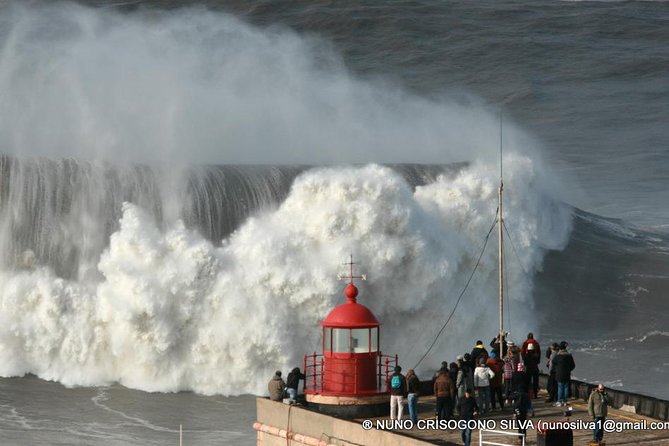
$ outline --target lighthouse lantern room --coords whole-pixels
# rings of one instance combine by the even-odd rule
[[[346,302],[335,307],[321,323],[322,329],[322,354],[305,355],[304,363],[306,376],[305,383],[305,393],[309,403],[318,403],[321,409],[333,409],[337,406],[348,406],[347,410],[328,410],[339,415],[361,416],[365,406],[376,407],[382,411],[387,407],[387,380],[397,362],[397,356],[383,355],[380,348],[380,323],[371,311],[365,306],[357,302],[358,289],[353,282],[354,279],[366,279],[365,275],[353,276],[353,261],[351,256],[349,276],[339,277],[350,280],[344,291]]]

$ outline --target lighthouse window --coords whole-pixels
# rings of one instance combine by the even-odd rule
[[[364,353],[369,352],[369,328],[365,328],[361,329],[352,329],[351,332],[352,352],[356,353]]]
[[[332,329],[328,328],[324,328],[324,350],[327,351],[332,351],[331,338],[331,333]]]
[[[351,352],[349,343],[350,339],[350,329],[332,329],[332,351],[341,353],[343,352],[347,353]]]
[[[371,347],[370,351],[373,352],[377,352],[378,350],[378,327],[375,327],[370,329],[371,333]]]

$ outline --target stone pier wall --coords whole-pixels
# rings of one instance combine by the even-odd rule
[[[612,400],[611,406],[615,408],[631,411],[637,414],[642,415],[661,420],[669,420],[669,401],[653,397],[607,387],[607,392]],[[597,385],[576,380],[571,380],[571,396],[586,401],[588,400],[590,394]],[[545,389],[548,376],[543,373],[540,377],[540,386]]]
[[[372,445],[397,446],[425,446],[433,444],[398,433],[382,430],[364,430],[359,422],[345,420],[307,410],[299,406],[285,404],[258,397],[257,402],[257,420],[253,427],[257,432],[257,446],[286,446],[286,444],[296,445],[323,446],[349,446]]]

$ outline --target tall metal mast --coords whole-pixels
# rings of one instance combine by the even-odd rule
[[[504,320],[503,322],[504,312],[503,306],[504,302],[504,266],[503,243],[503,227],[504,223],[503,216],[503,186],[502,153],[502,114],[500,110],[500,180],[498,196],[498,213],[498,224],[499,260],[499,339],[499,357],[503,359]]]

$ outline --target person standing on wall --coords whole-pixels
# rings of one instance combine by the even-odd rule
[[[392,420],[396,419],[401,421],[403,414],[404,401],[403,399],[407,392],[407,384],[405,376],[400,373],[402,369],[398,364],[394,369],[394,373],[389,377],[390,399],[390,419]]]
[[[609,402],[610,402],[604,386],[600,383],[591,393],[588,402],[588,412],[595,422],[595,427],[593,431],[593,442],[600,444],[602,442],[604,431],[604,424],[607,414]]]

